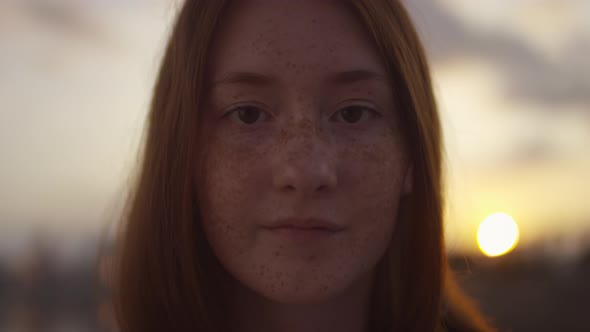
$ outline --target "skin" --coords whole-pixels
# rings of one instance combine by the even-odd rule
[[[375,46],[359,19],[341,1],[243,0],[233,3],[221,21],[212,46],[208,77],[210,85],[208,108],[203,112],[199,137],[199,151],[195,169],[195,181],[203,226],[212,250],[232,279],[235,296],[231,299],[230,314],[241,331],[364,331],[374,268],[385,252],[394,231],[400,198],[412,191],[412,169],[404,148],[393,93],[394,85],[388,80],[385,67]],[[342,231],[328,238],[301,243],[279,237],[262,227],[284,217],[314,217],[327,219],[344,227]],[[335,73],[360,69],[369,70],[382,75],[382,79],[366,79],[336,84],[328,79]],[[250,82],[221,82],[230,72],[245,71],[276,78],[271,84],[257,84]]]

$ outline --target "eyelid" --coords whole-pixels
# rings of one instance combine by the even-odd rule
[[[377,108],[377,107],[373,101],[369,99],[361,99],[356,98],[352,99],[348,99],[341,102],[337,105],[347,104],[350,103],[354,103],[356,104],[350,106],[358,105],[358,103],[364,104],[362,105],[365,106],[372,108]]]
[[[256,108],[262,112],[272,115],[272,113],[268,111],[267,111],[265,106],[259,103],[255,102],[242,102],[231,106],[225,110],[222,117],[225,117],[241,108],[246,107],[252,107]]]
[[[341,103],[342,104],[346,103],[344,106],[340,107],[329,117],[330,121],[336,122],[348,128],[357,128],[362,128],[366,125],[371,121],[382,117],[383,115],[379,112],[377,107],[373,103],[369,103],[365,101],[356,99],[354,100],[349,100],[345,102]],[[348,123],[343,120],[333,120],[333,118],[336,118],[341,112],[350,107],[359,107],[365,110],[366,113],[370,113],[368,114],[369,119],[365,119],[354,123]],[[366,104],[371,104],[370,106]]]
[[[351,99],[353,100],[348,100],[341,103],[339,105],[337,109],[330,117],[331,117],[335,114],[349,107],[359,107],[364,108],[368,110],[372,113],[377,116],[381,116],[381,114],[379,108],[373,103],[366,100],[360,99]]]
[[[263,113],[262,117],[267,117],[264,119],[257,121],[253,124],[248,124],[238,123],[238,125],[243,125],[247,127],[252,127],[256,124],[258,124],[261,122],[268,121],[268,119],[274,115],[270,112],[266,111],[264,106],[262,104],[255,102],[243,102],[231,106],[222,116],[222,118],[231,121],[241,122],[237,119],[231,119],[231,116],[235,114],[239,109],[246,107],[252,107]]]

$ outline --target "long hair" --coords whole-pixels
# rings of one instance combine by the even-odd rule
[[[206,106],[206,68],[212,36],[229,0],[186,0],[178,16],[166,49],[154,90],[137,182],[130,196],[118,243],[118,251],[113,296],[117,321],[123,332],[170,331],[227,331],[220,299],[225,293],[220,280],[227,277],[206,241],[201,223],[193,176],[200,110]],[[395,86],[396,105],[401,113],[402,132],[414,169],[412,194],[402,199],[396,228],[388,249],[376,268],[376,280],[371,297],[370,324],[371,331],[491,331],[481,316],[459,289],[447,267],[443,231],[442,135],[441,127],[424,50],[407,12],[398,0],[352,0],[344,2],[353,9],[372,36]]]

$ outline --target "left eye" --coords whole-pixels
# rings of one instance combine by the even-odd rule
[[[253,105],[242,105],[244,106],[239,106],[233,109],[224,115],[229,117],[231,116],[235,116],[241,124],[251,125],[257,123],[261,117],[268,117],[269,115],[258,107]]]
[[[365,113],[366,117],[376,116],[377,112],[374,110],[364,106],[356,105],[352,106],[346,107],[342,109],[335,113],[335,116],[342,115],[340,116],[347,124],[353,124],[358,123]]]

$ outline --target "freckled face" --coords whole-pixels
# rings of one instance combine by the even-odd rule
[[[367,278],[385,251],[394,230],[400,196],[411,190],[411,169],[404,151],[392,91],[393,87],[386,77],[386,70],[368,33],[352,12],[337,1],[244,0],[234,3],[225,15],[214,37],[208,76],[211,87],[209,105],[203,112],[195,178],[203,226],[212,249],[224,267],[238,282],[266,298],[283,303],[306,303],[329,299],[345,292]],[[302,242],[280,236],[264,228],[285,217],[316,218],[326,219],[344,228],[339,233]]]

